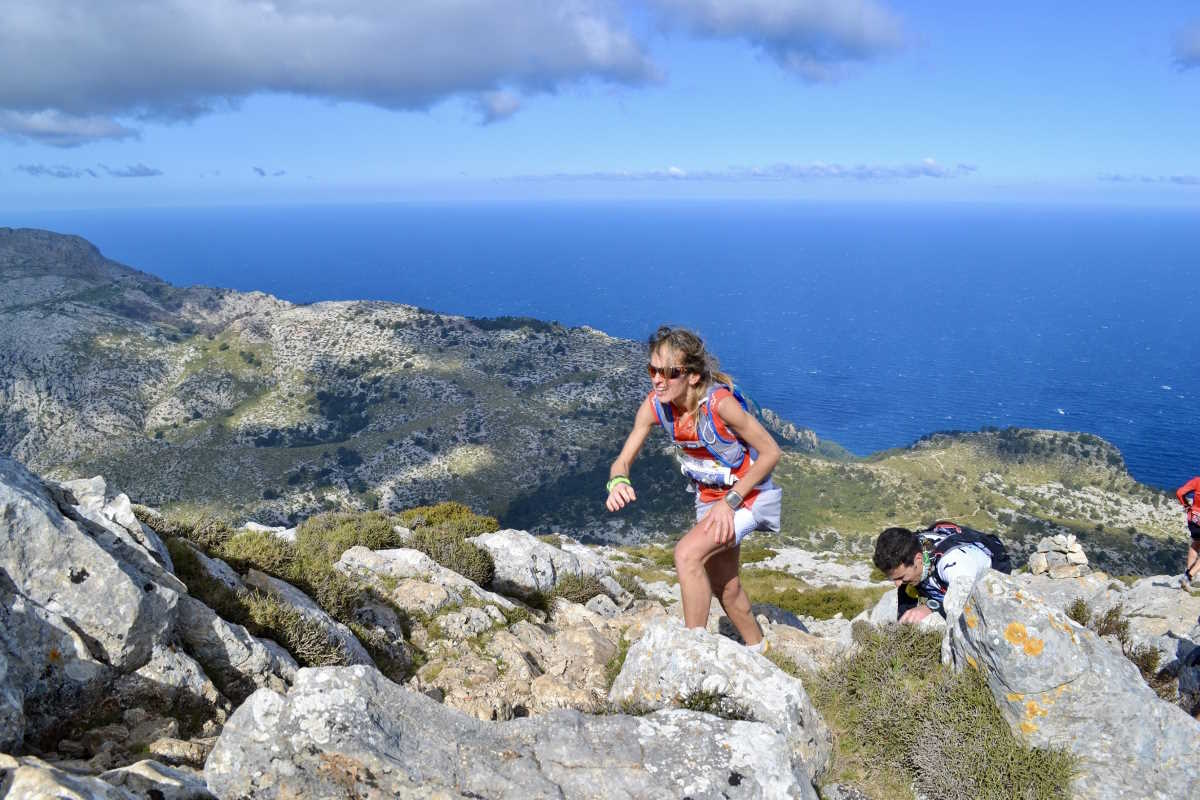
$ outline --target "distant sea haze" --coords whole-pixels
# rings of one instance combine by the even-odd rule
[[[381,299],[474,316],[522,315],[603,329],[614,335],[642,340],[663,321],[695,327],[759,403],[859,454],[907,444],[932,431],[1009,425],[1084,431],[1102,436],[1120,447],[1135,478],[1168,489],[1200,472],[1200,221],[1198,213],[1161,210],[935,206],[835,206],[737,201],[677,204],[414,205],[49,212],[12,215],[0,225],[41,227],[87,237],[109,257],[180,285],[203,284],[267,292],[298,303],[334,299]]]

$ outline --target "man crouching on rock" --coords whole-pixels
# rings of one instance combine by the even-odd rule
[[[960,613],[971,588],[979,576],[990,568],[1006,573],[1011,572],[1011,563],[1003,544],[998,537],[969,529],[948,521],[940,521],[926,529],[916,532],[900,527],[892,527],[883,531],[877,538],[873,562],[897,587],[897,617],[901,623],[918,623],[935,611],[947,618],[947,605],[955,618]],[[924,599],[924,604],[919,604],[918,598]]]

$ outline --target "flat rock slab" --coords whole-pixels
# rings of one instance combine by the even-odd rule
[[[367,800],[398,797],[462,796],[520,800],[579,798],[625,799],[642,798],[801,798],[817,800],[806,775],[792,773],[787,744],[780,735],[760,723],[732,722],[696,712],[666,711],[642,717],[620,715],[590,716],[569,710],[503,723],[482,723],[386,680],[376,669],[359,667],[302,669],[287,696],[266,690],[257,691],[230,719],[204,769],[208,788],[221,799],[355,796]]]

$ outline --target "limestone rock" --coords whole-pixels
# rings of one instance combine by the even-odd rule
[[[639,718],[620,715],[588,716],[570,710],[498,724],[481,723],[387,681],[369,667],[302,669],[287,697],[268,691],[257,692],[231,718],[205,766],[206,783],[220,799],[352,795],[369,800],[397,797],[427,797],[436,789],[452,796],[528,799],[575,797],[817,798],[805,773],[793,770],[785,739],[761,723],[731,722],[695,712],[665,711]]]
[[[17,667],[23,663],[15,642],[10,635],[5,610],[0,610],[0,642],[0,752],[12,750],[24,740],[25,720],[23,707],[24,699],[24,687],[18,681]]]
[[[252,568],[246,575],[244,580],[247,585],[262,591],[290,607],[306,619],[321,627],[324,631],[330,643],[338,647],[344,655],[347,664],[373,664],[369,654],[347,626],[332,618],[316,603],[304,593],[290,584]]]
[[[357,545],[343,553],[336,565],[339,570],[349,575],[365,580],[383,594],[391,596],[401,607],[408,608],[404,603],[413,603],[414,589],[408,588],[401,592],[389,592],[384,579],[403,582],[408,578],[438,586],[445,592],[447,603],[437,599],[430,601],[420,600],[412,610],[424,611],[427,602],[433,602],[436,610],[447,605],[461,605],[467,596],[509,610],[516,607],[512,601],[498,594],[483,589],[465,577],[438,564],[422,552],[405,548],[375,551]],[[436,597],[431,593],[425,597]]]
[[[124,788],[137,797],[159,800],[215,800],[201,777],[193,773],[171,767],[152,760],[143,760],[129,766],[111,770],[100,775],[100,779],[116,787]]]
[[[67,518],[46,487],[34,476],[12,459],[0,457],[0,515],[6,522],[0,529],[0,567],[27,599],[64,619],[86,639],[88,650],[98,660],[120,671],[133,671],[149,660],[153,645],[169,637],[175,620],[175,607],[184,586],[126,531],[114,523],[102,525],[77,514],[78,519]]]
[[[187,650],[201,665],[223,694],[237,704],[259,688],[284,689],[294,677],[298,667],[294,659],[282,648],[273,642],[257,639],[242,626],[226,621],[203,603],[191,597],[184,597],[180,605],[178,633]]]
[[[97,778],[68,773],[34,757],[15,758],[0,753],[0,796],[36,800],[138,800],[138,796],[126,790]]]
[[[92,478],[62,482],[55,487],[68,492],[62,498],[72,505],[75,512],[121,536],[126,534],[169,572],[175,572],[169,553],[158,535],[134,516],[129,498],[123,493],[112,495],[103,476],[96,476]]]
[[[1058,579],[1077,578],[1089,572],[1088,560],[1081,545],[1073,534],[1059,534],[1051,537],[1044,537],[1038,544],[1035,553],[1029,558],[1029,570],[1034,575],[1048,574],[1053,578]]]
[[[495,573],[491,585],[498,591],[511,596],[526,598],[549,593],[561,578],[567,575],[599,577],[611,571],[604,559],[592,557],[585,558],[541,541],[526,532],[508,529],[473,537],[467,540],[490,552],[495,564]]]
[[[956,665],[982,669],[998,705],[1015,730],[1033,746],[1066,747],[1080,758],[1080,772],[1073,784],[1073,796],[1081,799],[1186,798],[1200,796],[1200,767],[1194,755],[1200,751],[1200,725],[1177,708],[1159,699],[1143,682],[1135,666],[1113,648],[1022,588],[1021,581],[990,570],[975,586],[956,625],[948,633]]]
[[[206,732],[205,725],[209,726],[209,731],[216,733],[233,709],[195,660],[174,647],[156,646],[150,661],[136,672],[122,676],[115,682],[113,689],[123,709],[145,708],[187,721],[189,728],[186,733]],[[153,735],[142,740],[143,743],[155,740],[160,735]]]
[[[784,673],[770,661],[723,637],[713,635],[702,629],[686,629],[675,619],[649,625],[644,634],[629,650],[623,667],[611,689],[608,700],[615,705],[627,703],[650,708],[661,708],[697,692],[714,692],[746,708],[755,719],[765,723],[785,737],[792,752],[794,764],[814,778],[826,771],[832,751],[832,735],[811,702],[801,682]]]

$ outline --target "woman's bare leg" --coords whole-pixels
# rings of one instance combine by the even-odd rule
[[[677,572],[679,578],[685,625],[690,628],[706,626],[713,592],[746,644],[753,645],[762,640],[762,633],[752,613],[749,599],[738,578],[740,547],[736,545],[732,547],[718,545],[713,541],[711,533],[697,524],[677,543],[674,553]]]
[[[746,645],[754,645],[762,640],[763,634],[753,614],[750,601],[740,581],[739,575],[740,545],[712,553],[705,565],[712,589],[730,620]]]
[[[712,590],[705,564],[711,555],[721,548],[713,541],[711,533],[698,524],[680,539],[674,550],[674,559],[680,586],[685,625],[689,628],[706,627],[712,595]]]

